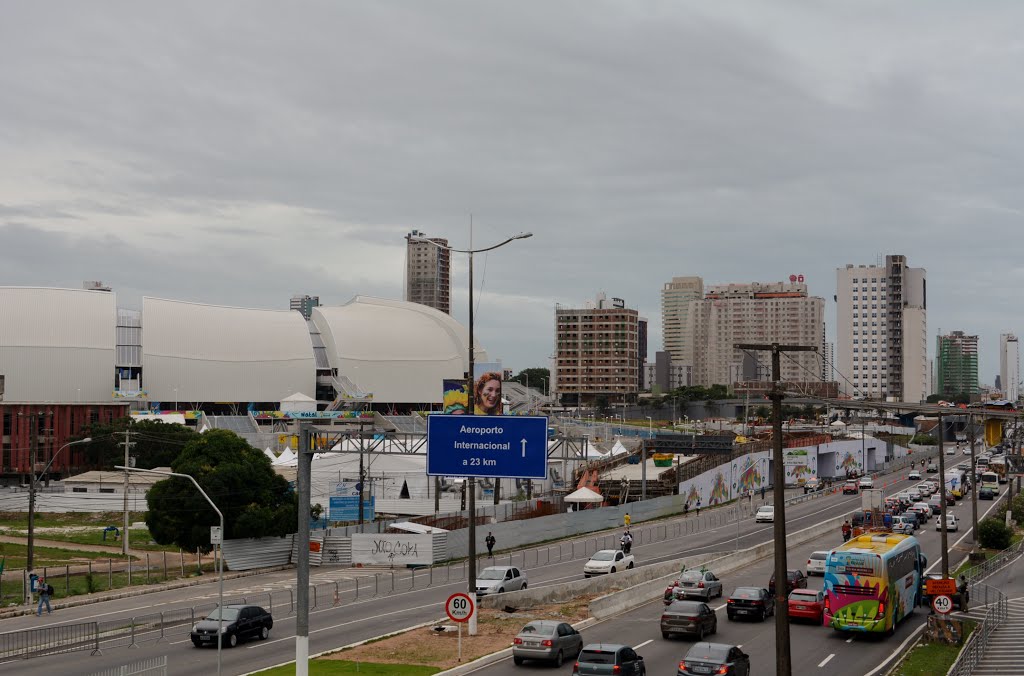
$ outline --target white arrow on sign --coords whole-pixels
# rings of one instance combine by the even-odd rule
[[[522,456],[524,459],[526,456],[526,451],[527,441],[525,438],[521,440]]]

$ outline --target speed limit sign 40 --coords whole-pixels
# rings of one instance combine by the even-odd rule
[[[951,598],[946,595],[938,595],[933,598],[932,602],[932,606],[935,611],[941,614],[947,614],[951,612],[953,608],[953,603]]]
[[[466,593],[456,593],[447,598],[445,609],[446,613],[451,620],[455,622],[467,622],[473,613],[474,609],[474,602]]]

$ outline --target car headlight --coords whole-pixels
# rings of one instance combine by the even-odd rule
[[[193,633],[197,633],[198,631],[198,624],[194,624],[191,630]]]
[[[227,633],[229,629],[229,625],[225,625],[221,627],[221,633]]]

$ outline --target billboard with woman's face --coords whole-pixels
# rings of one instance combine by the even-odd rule
[[[466,390],[466,381],[461,379],[444,379],[443,384],[443,413],[451,414],[503,415],[502,390],[502,371],[499,363],[475,364],[475,374],[472,395],[472,409],[470,405],[470,397]]]
[[[494,371],[488,371],[476,378],[474,385],[474,414],[479,415],[501,415],[503,411],[502,404],[502,373]]]

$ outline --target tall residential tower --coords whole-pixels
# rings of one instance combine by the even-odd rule
[[[664,350],[670,354],[672,363],[679,366],[692,366],[694,362],[694,351],[692,327],[689,321],[690,302],[703,299],[703,281],[701,277],[690,277],[674,277],[672,281],[664,284],[661,293]]]
[[[1000,378],[1005,398],[1013,402],[1017,401],[1020,396],[1020,378],[1019,347],[1018,338],[1013,334],[1000,334]]]
[[[414,229],[407,237],[407,256],[405,272],[405,300],[429,306],[451,315],[451,252],[447,249],[448,241],[442,238],[431,238]]]
[[[975,395],[979,394],[978,363],[978,335],[967,335],[962,331],[954,331],[949,334],[937,336],[936,360],[938,365],[936,389],[935,393],[947,398],[952,398],[960,394]]]

